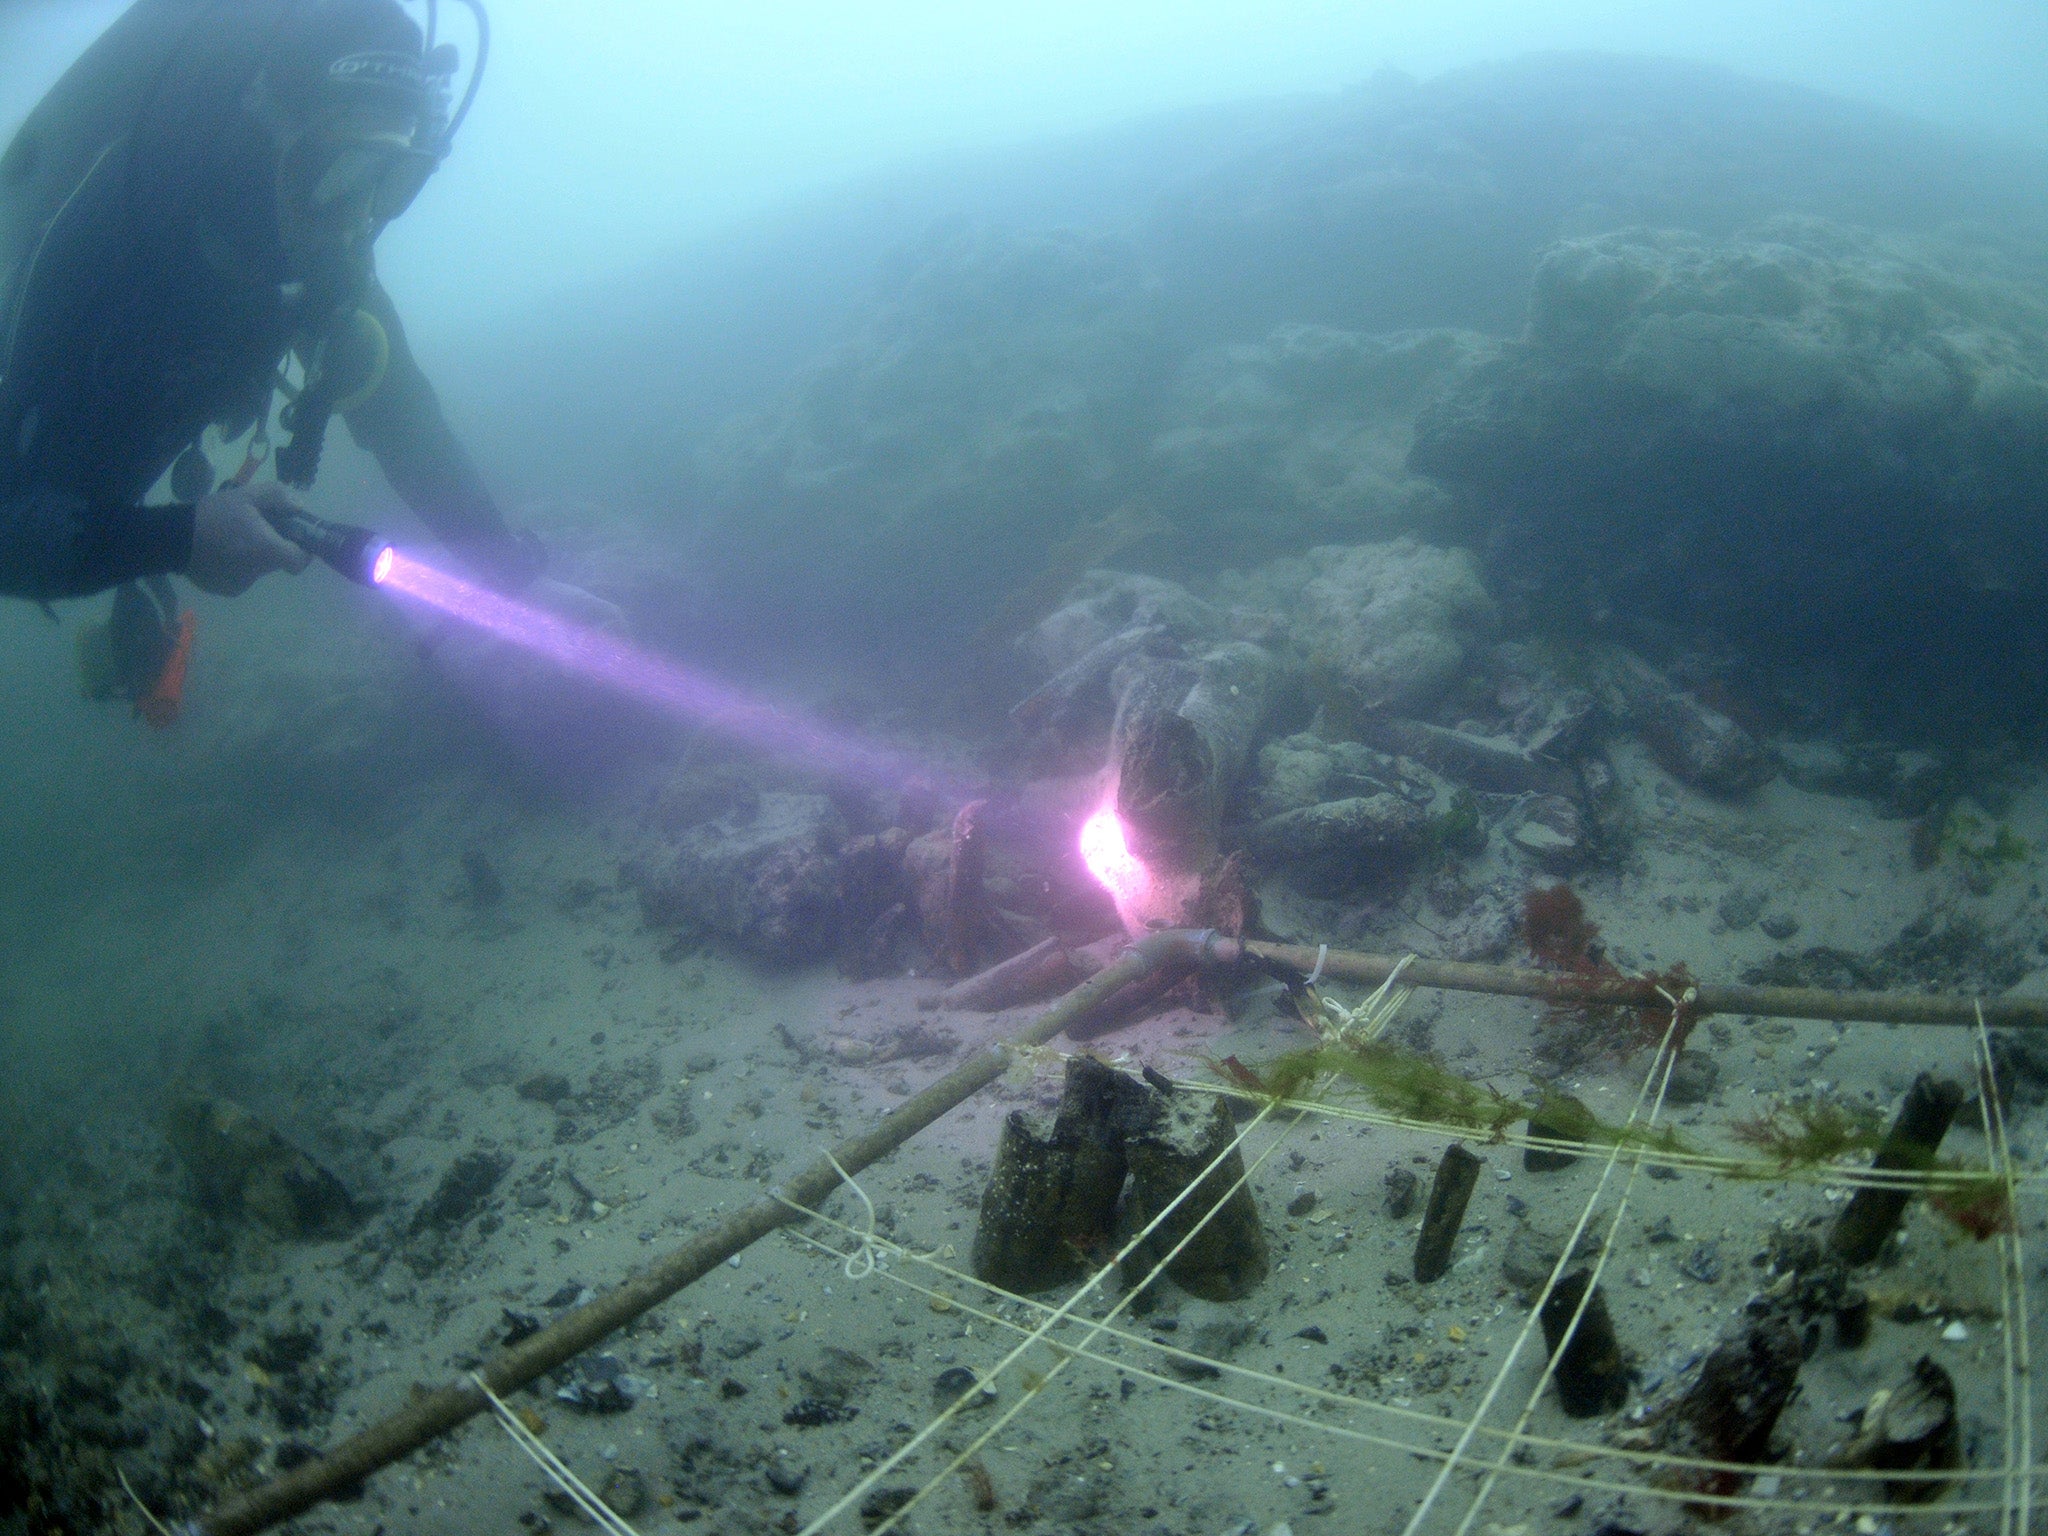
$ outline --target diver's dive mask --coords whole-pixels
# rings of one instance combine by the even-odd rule
[[[475,17],[478,49],[459,105],[451,109],[454,82],[462,61],[454,44],[435,40],[439,6],[430,0],[424,46],[420,53],[368,48],[329,61],[318,85],[316,119],[287,153],[297,164],[288,176],[309,210],[319,214],[344,207],[361,207],[377,228],[404,214],[447,154],[480,86],[490,46],[488,20],[480,0],[462,0]]]

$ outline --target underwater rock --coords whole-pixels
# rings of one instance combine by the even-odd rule
[[[1547,1283],[1563,1255],[1564,1245],[1562,1237],[1519,1223],[1510,1229],[1501,1254],[1501,1271],[1503,1278],[1525,1296],[1534,1296]],[[1585,1257],[1598,1251],[1598,1238],[1590,1241],[1582,1239],[1573,1257]]]
[[[432,1193],[415,1212],[411,1225],[412,1233],[451,1228],[468,1219],[489,1196],[513,1165],[511,1154],[481,1148],[460,1156],[448,1168]]]
[[[688,828],[677,837],[673,862],[665,873],[637,872],[643,911],[653,927],[685,926],[722,935],[764,958],[793,963],[832,954],[840,939],[843,884],[838,855],[847,838],[844,824],[832,802],[822,795],[769,791],[708,822]]]
[[[230,1100],[182,1090],[173,1099],[163,1121],[168,1141],[185,1166],[201,1206],[227,1218],[250,1216],[280,1236],[312,1239],[344,1236],[362,1221],[364,1212],[340,1181],[266,1123]]]
[[[1507,829],[1507,840],[1548,874],[1566,875],[1581,867],[1589,856],[1586,828],[1575,803],[1558,795],[1538,795],[1522,804]]]
[[[714,604],[708,615],[731,641],[840,646],[882,640],[930,646],[935,635],[966,640],[997,616],[997,634],[1007,634],[1130,541],[1143,542],[1156,519],[1114,517],[1125,500],[1128,465],[1143,441],[1145,412],[1170,364],[1158,295],[1129,241],[1088,231],[1022,232],[951,220],[889,260],[874,305],[850,338],[803,370],[783,398],[764,413],[728,423],[697,457],[704,493],[689,556]]]
[[[1983,657],[2022,652],[2027,595],[2039,596],[2048,566],[2048,534],[2017,510],[2048,496],[2048,322],[1999,254],[1934,237],[1871,234],[1813,219],[1782,218],[1722,239],[1647,228],[1560,242],[1537,264],[1526,335],[1462,378],[1420,417],[1411,467],[1441,480],[1488,535],[1489,575],[1513,575],[1535,607],[1567,620],[1592,609],[1623,624],[1642,614],[1641,634],[1703,629],[1753,658],[1794,669],[1827,655],[1843,675],[1845,703],[1924,728],[2038,707],[2043,678],[1983,666]],[[1984,614],[1982,625],[1954,625],[1958,611]]]
[[[1107,571],[1090,571],[1064,605],[1019,638],[1015,649],[1049,677],[1010,710],[1013,723],[1025,736],[1032,754],[1060,768],[1099,769],[1100,743],[1111,730],[1133,677],[1150,670],[1147,664],[1179,662],[1222,638],[1220,617],[1174,584],[1154,578]]]
[[[1308,556],[1316,571],[1303,590],[1297,638],[1312,664],[1354,711],[1412,712],[1433,702],[1460,673],[1470,649],[1489,635],[1497,616],[1472,558],[1462,550],[1436,548],[1407,538],[1384,544],[1318,547]]]
[[[1775,771],[1773,762],[1747,730],[1688,691],[1677,688],[1662,673],[1629,652],[1616,651],[1601,672],[1602,689],[1610,712],[1634,731],[1661,766],[1676,777],[1714,795],[1740,796],[1766,783]]]
[[[1598,701],[1590,690],[1562,678],[1539,647],[1523,642],[1504,642],[1493,647],[1487,660],[1493,679],[1493,702],[1503,718],[1499,721],[1506,734],[1529,756],[1565,762],[1586,747],[1599,717]]]
[[[1568,766],[1533,755],[1512,741],[1484,737],[1390,714],[1360,718],[1354,725],[1360,738],[1380,750],[1414,758],[1442,778],[1480,792],[1503,794],[1544,794],[1570,798],[1578,789],[1577,781]]]
[[[1402,1221],[1412,1212],[1419,1189],[1420,1182],[1416,1174],[1408,1168],[1396,1165],[1388,1169],[1383,1179],[1385,1193],[1384,1212],[1391,1220]]]
[[[1413,767],[1388,754],[1353,741],[1329,741],[1305,732],[1270,741],[1259,750],[1255,772],[1244,797],[1253,818],[1261,820],[1328,802],[1389,792],[1422,804],[1434,798],[1437,788]]]
[[[1427,839],[1428,817],[1420,807],[1393,794],[1383,792],[1306,807],[1261,821],[1244,831],[1244,847],[1265,866],[1309,895],[1344,897],[1407,870],[1421,854]]]
[[[1121,657],[1103,648],[1118,640],[1136,637],[1182,647],[1212,642],[1224,636],[1224,616],[1177,584],[1159,577],[1097,568],[1086,573],[1058,606],[1017,639],[1015,648],[1048,677],[1073,679],[1076,669],[1088,668],[1098,684],[1106,686],[1109,672]],[[1063,692],[1079,687],[1076,679]]]
[[[595,1415],[610,1415],[629,1411],[646,1392],[648,1383],[628,1371],[624,1362],[610,1351],[581,1355],[567,1369],[567,1379],[555,1390],[554,1399],[579,1412]]]
[[[1753,887],[1736,886],[1723,893],[1716,903],[1715,911],[1718,922],[1728,931],[1741,931],[1756,923],[1769,899],[1766,891]]]
[[[1489,349],[1484,338],[1452,330],[1414,330],[1372,335],[1314,325],[1278,326],[1259,341],[1225,343],[1194,354],[1175,380],[1145,463],[1156,504],[1187,540],[1205,548],[1229,548],[1238,559],[1305,544],[1355,540],[1362,534],[1413,526],[1437,513],[1442,493],[1432,482],[1409,473],[1405,463],[1408,430],[1423,402],[1440,383]]]
[[[1676,1107],[1687,1107],[1704,1102],[1712,1096],[1719,1079],[1719,1067],[1713,1058],[1696,1045],[1683,1050],[1672,1066],[1665,1088],[1666,1104]]]

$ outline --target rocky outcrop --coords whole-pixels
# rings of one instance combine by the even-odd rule
[[[1411,464],[1453,489],[1503,599],[1569,623],[1599,622],[1647,636],[1690,622],[1756,657],[1809,666],[1818,651],[1855,672],[1873,705],[1957,714],[1959,686],[1979,699],[2043,686],[2032,672],[1987,677],[1981,660],[2023,629],[2022,615],[2048,588],[2048,530],[2030,510],[2048,496],[2048,311],[2033,280],[1986,253],[1924,238],[1875,236],[1811,220],[1779,220],[1737,237],[1628,232],[1561,243],[1537,267],[1528,331],[1423,413]]]
[[[1154,298],[1132,249],[1111,237],[1071,233],[1019,236],[977,229],[948,233],[905,253],[861,333],[812,365],[772,409],[730,423],[700,456],[709,505],[696,533],[693,560],[736,623],[789,642],[824,633],[900,634],[911,614],[922,633],[969,635],[988,621],[1076,530],[1116,511],[1125,493],[1120,478],[1131,444],[1147,434],[1146,410],[1167,370]],[[1102,553],[1058,574],[1047,603]],[[755,609],[743,613],[733,594],[754,594]]]
[[[1204,566],[1233,565],[1318,544],[1380,538],[1426,525],[1445,501],[1438,486],[1406,469],[1414,419],[1425,401],[1490,345],[1472,333],[1435,329],[1375,335],[1311,325],[1285,325],[1258,341],[1211,347],[1190,357],[1169,393],[1143,469],[1151,502],[1176,527],[1180,558]]]
[[[1434,701],[1456,678],[1470,647],[1488,635],[1496,614],[1473,560],[1461,550],[1437,548],[1404,539],[1385,544],[1316,548],[1308,555],[1315,573],[1304,587],[1295,633],[1312,669],[1320,671],[1353,709],[1365,712],[1411,712]]]
[[[840,856],[847,830],[832,802],[822,795],[773,791],[747,797],[722,815],[686,828],[677,838],[667,865],[634,870],[644,912],[654,927],[715,933],[765,958],[787,963],[830,955],[840,940],[843,881]]]

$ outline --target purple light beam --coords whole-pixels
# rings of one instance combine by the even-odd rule
[[[423,603],[566,668],[772,754],[801,759],[838,774],[894,784],[931,771],[907,755],[834,733],[792,712],[757,700],[711,677],[641,651],[606,632],[583,626],[448,574],[394,550],[379,584],[381,589]]]

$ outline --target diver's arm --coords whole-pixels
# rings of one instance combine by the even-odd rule
[[[389,355],[382,376],[367,397],[353,404],[343,415],[353,439],[376,457],[390,485],[445,544],[495,579],[517,584],[537,575],[541,563],[537,546],[514,535],[507,527],[476,466],[444,419],[436,394],[409,350],[401,321],[383,288],[373,280],[361,306],[379,322],[388,337]]]
[[[185,571],[192,555],[195,520],[193,507],[99,505],[73,493],[34,486],[0,494],[0,594],[37,600],[83,597],[139,577]]]

